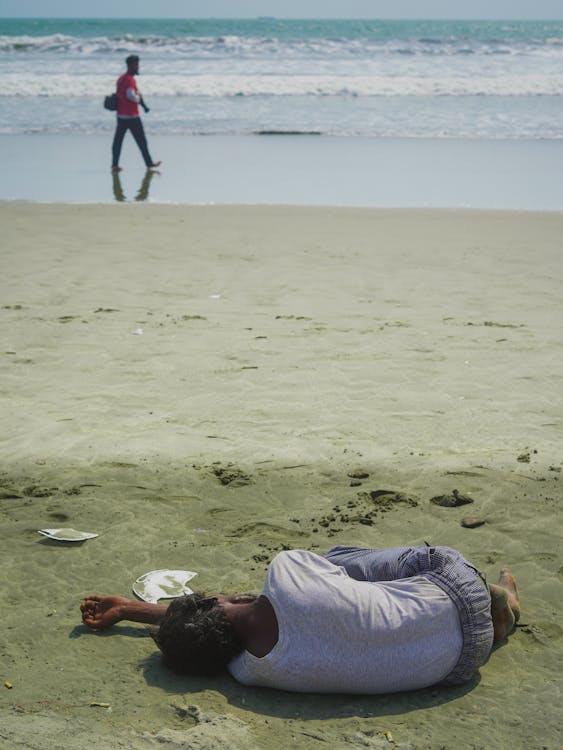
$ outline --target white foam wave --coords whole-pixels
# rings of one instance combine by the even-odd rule
[[[486,40],[463,37],[394,39],[344,38],[289,38],[241,36],[234,35],[213,37],[141,35],[126,34],[113,36],[77,37],[60,34],[43,36],[18,36],[0,35],[0,53],[4,55],[16,55],[24,53],[33,55],[66,53],[80,57],[105,54],[120,54],[138,50],[144,54],[161,53],[190,57],[228,57],[237,56],[250,57],[268,55],[279,57],[324,57],[328,56],[357,57],[380,55],[409,55],[439,57],[443,56],[550,55],[563,56],[563,40],[557,37],[536,40],[494,39]]]
[[[417,96],[563,96],[563,74],[549,76],[535,75],[500,75],[492,77],[470,77],[364,76],[317,75],[313,76],[255,75],[144,76],[141,83],[143,94],[152,96],[188,97],[283,96],[331,97]],[[77,75],[69,74],[37,76],[33,74],[5,74],[0,81],[0,97],[60,97],[103,96],[114,88],[114,80],[105,76]]]

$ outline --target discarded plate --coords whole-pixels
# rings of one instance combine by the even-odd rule
[[[132,587],[134,593],[141,599],[147,602],[156,603],[161,599],[174,598],[193,593],[193,590],[186,586],[187,582],[197,575],[196,572],[184,570],[174,570],[162,569],[149,572],[137,578]]]
[[[70,528],[62,528],[58,529],[44,529],[38,530],[38,533],[46,537],[57,541],[74,542],[79,542],[97,537],[98,534],[81,531]]]

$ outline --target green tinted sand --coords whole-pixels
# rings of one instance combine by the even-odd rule
[[[1,546],[2,672],[0,738],[8,747],[57,748],[125,747],[256,748],[470,748],[559,747],[561,654],[561,504],[563,347],[560,334],[562,214],[231,207],[13,205],[0,203],[2,234],[0,513]],[[474,685],[376,697],[295,695],[242,687],[226,676],[218,680],[180,679],[163,668],[145,628],[124,623],[103,635],[85,631],[80,622],[78,603],[88,592],[129,594],[137,576],[158,568],[197,570],[192,586],[211,592],[259,591],[268,562],[281,548],[301,547],[321,552],[338,543],[387,546],[425,542],[455,546],[495,581],[502,563],[512,567],[522,595],[522,623],[507,645],[495,651]],[[69,527],[100,534],[78,545],[40,538],[37,529]],[[473,498],[473,504],[444,508],[430,500],[454,492]],[[469,516],[486,522],[474,529],[460,525]]]

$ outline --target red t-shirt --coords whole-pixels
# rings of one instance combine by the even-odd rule
[[[137,88],[134,75],[130,74],[126,72],[117,79],[116,89],[118,100],[117,114],[127,116],[139,116],[139,108],[137,103],[129,100],[126,95],[127,90],[131,89],[137,94]]]

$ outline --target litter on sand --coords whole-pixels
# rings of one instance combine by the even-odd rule
[[[184,570],[174,570],[162,569],[148,572],[136,579],[132,588],[134,593],[141,599],[147,602],[156,603],[161,599],[174,598],[193,593],[193,590],[185,584],[198,574],[196,572]]]
[[[38,533],[46,537],[56,541],[75,542],[79,542],[98,537],[98,534],[78,530],[71,528],[61,528],[57,529],[44,529],[38,530]]]

